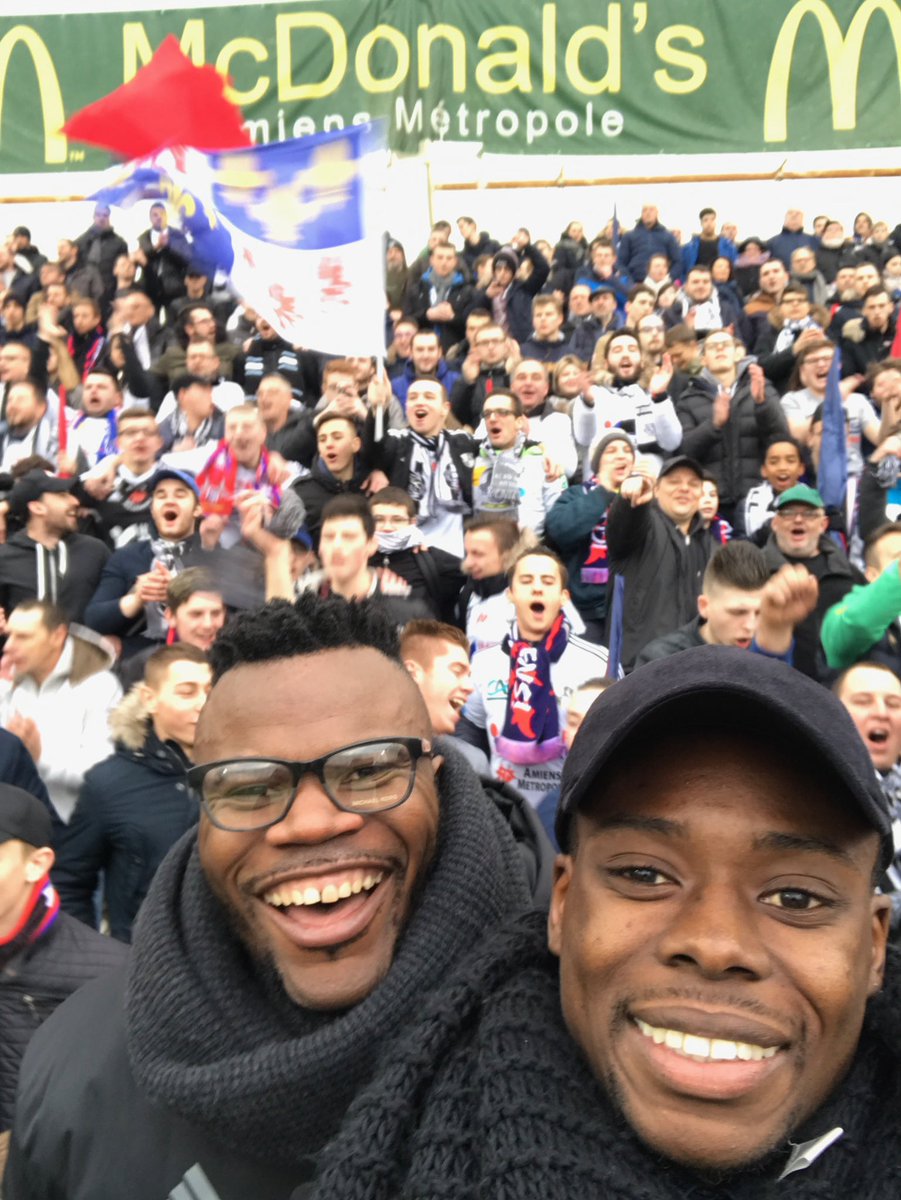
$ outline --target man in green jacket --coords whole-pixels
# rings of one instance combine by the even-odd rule
[[[877,659],[885,662],[897,671],[901,669],[901,631],[898,626],[898,618],[901,613],[901,575],[898,564],[901,557],[901,523],[885,523],[872,532],[865,545],[865,572],[867,583],[857,585],[838,603],[832,606],[825,615],[821,629],[821,638],[829,667],[841,671],[861,660]]]

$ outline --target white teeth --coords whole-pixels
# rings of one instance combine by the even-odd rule
[[[642,1021],[636,1019],[636,1024],[643,1035],[659,1045],[663,1045],[681,1055],[700,1061],[759,1061],[771,1058],[777,1053],[777,1047],[764,1047],[757,1045],[723,1039],[710,1039],[676,1030],[652,1026]]]
[[[374,875],[369,874],[350,880],[344,880],[339,884],[326,884],[321,891],[311,885],[305,888],[287,887],[267,893],[264,897],[266,902],[276,907],[309,906],[320,904],[330,905],[364,891],[370,891],[384,878],[384,871]]]

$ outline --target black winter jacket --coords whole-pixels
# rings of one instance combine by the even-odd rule
[[[754,486],[760,483],[760,467],[764,457],[766,444],[775,435],[788,433],[788,426],[775,389],[767,382],[765,403],[757,405],[752,395],[747,362],[739,368],[728,421],[720,430],[714,426],[712,416],[717,382],[705,372],[691,380],[680,395],[676,409],[683,431],[680,453],[693,457],[710,471],[717,483],[721,502],[725,506],[734,505]]]
[[[611,566],[625,582],[621,662],[625,671],[631,669],[640,650],[650,641],[675,630],[696,615],[704,570],[717,545],[711,532],[695,516],[687,538],[653,501],[634,507],[618,495],[608,508],[607,543]]]
[[[55,599],[72,621],[85,624],[85,613],[111,551],[99,539],[81,534],[71,534],[64,538],[55,550],[49,551],[33,540],[23,530],[12,535],[0,549],[0,605],[8,615],[20,602],[38,597],[39,576],[46,580],[42,598]]]
[[[12,958],[0,972],[0,1132],[6,1131],[12,1123],[16,1085],[21,1061],[32,1035],[62,1001],[87,982],[111,971],[125,959],[127,952],[121,944],[90,929],[61,912],[43,935]]]
[[[305,514],[304,523],[313,540],[314,546],[317,550],[321,528],[323,507],[334,497],[343,494],[362,494],[362,486],[365,475],[358,458],[357,469],[352,479],[347,481],[338,480],[317,455],[314,459],[310,470],[295,478],[290,486],[303,502]]]
[[[506,314],[509,335],[520,343],[528,339],[533,329],[532,310],[532,300],[541,290],[548,278],[550,267],[543,254],[532,243],[522,249],[522,257],[529,259],[532,264],[532,273],[525,282],[515,278],[508,289]],[[492,298],[484,291],[475,291],[467,313],[475,309],[486,309],[493,312]]]
[[[198,804],[187,788],[184,775],[189,763],[175,743],[160,741],[142,714],[140,697],[128,695],[111,717],[111,727],[116,738],[116,752],[87,772],[70,822],[55,843],[56,862],[51,874],[65,911],[96,929],[96,911],[92,900],[102,874],[111,935],[124,943],[131,940],[131,927],[156,871],[169,849],[199,818]]]

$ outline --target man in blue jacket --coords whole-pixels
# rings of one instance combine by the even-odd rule
[[[624,234],[619,245],[619,266],[633,280],[640,281],[647,277],[649,258],[655,253],[665,253],[672,267],[678,267],[681,261],[681,250],[678,242],[672,233],[659,222],[659,212],[654,204],[644,204],[642,210],[641,217],[633,229]]]

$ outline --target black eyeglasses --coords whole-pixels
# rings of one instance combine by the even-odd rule
[[[401,805],[408,799],[413,789],[418,759],[432,757],[431,743],[417,738],[400,737],[365,741],[336,750],[316,760],[300,761],[257,758],[223,760],[191,767],[187,773],[188,783],[196,793],[209,820],[220,829],[239,832],[265,829],[283,820],[291,809],[303,776],[309,772],[315,775],[333,804],[343,811],[364,814],[380,813]]]

